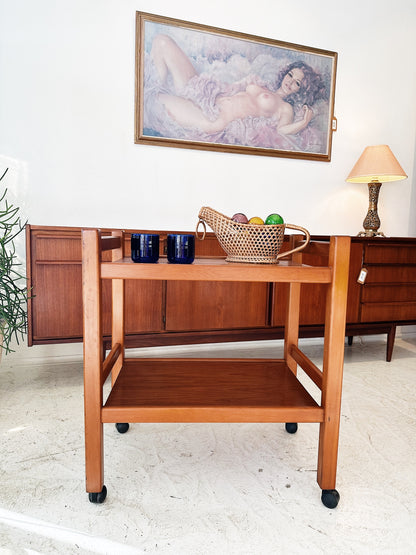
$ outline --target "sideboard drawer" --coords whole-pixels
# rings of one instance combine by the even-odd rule
[[[387,245],[379,244],[366,244],[364,250],[364,263],[371,264],[376,264],[388,262],[390,264],[416,264],[416,247],[413,245],[408,245],[400,243]]]
[[[416,283],[412,284],[399,284],[401,285],[393,284],[372,285],[364,284],[362,292],[361,299],[363,303],[372,302],[376,302],[380,303],[385,302],[409,302],[413,301],[416,302]]]
[[[416,288],[416,265],[396,265],[384,264],[386,265],[372,266],[366,266],[367,274],[365,284],[382,283],[385,285],[386,289],[393,284],[408,284]]]
[[[35,257],[36,262],[54,261],[65,262],[73,261],[81,264],[82,252],[80,237],[80,233],[68,234],[63,233],[57,236],[45,233],[36,235],[36,242],[34,243]]]
[[[408,244],[375,240],[364,245],[363,264],[367,271],[365,282],[361,287],[361,297],[360,320],[364,322],[377,321],[382,322],[397,321],[408,321],[416,319],[416,246]]]
[[[416,320],[416,302],[410,302],[406,303],[400,302],[385,302],[381,303],[364,303],[361,308],[361,319],[366,322],[375,321],[412,321]]]

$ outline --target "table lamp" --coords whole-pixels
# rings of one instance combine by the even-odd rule
[[[364,231],[362,231],[357,235],[371,237],[379,235],[384,236],[384,233],[378,231],[380,224],[380,219],[378,215],[377,208],[379,193],[382,182],[388,182],[401,180],[408,177],[393,154],[388,145],[378,145],[366,147],[345,181],[355,183],[368,183],[369,195],[369,206],[367,214],[363,222]]]

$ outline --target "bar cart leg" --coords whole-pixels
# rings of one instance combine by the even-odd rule
[[[326,422],[320,424],[319,446],[318,465],[318,482],[322,490],[321,500],[324,505],[329,508],[335,508],[338,504],[340,497],[338,492],[335,488],[336,482],[336,473],[338,450],[338,439],[339,421],[330,423]]]
[[[340,497],[335,487],[337,466],[339,433],[343,368],[346,303],[348,279],[349,251],[350,241],[349,237],[332,237],[330,246],[329,266],[337,269],[333,276],[332,282],[328,289],[326,307],[324,347],[322,396],[322,405],[324,409],[324,421],[320,424],[317,479],[322,491],[322,503],[329,508],[336,508]]]
[[[103,344],[101,322],[101,282],[99,264],[100,258],[100,237],[97,230],[84,230],[82,236],[83,262],[82,271],[83,293],[83,323],[84,345],[84,404],[85,426],[85,455],[86,489],[89,494],[89,501],[96,503],[102,503],[106,496],[106,488],[103,482],[103,425],[101,421],[101,410],[103,402],[102,382]]]
[[[104,482],[103,449],[103,424],[99,421],[93,421],[94,417],[87,408],[86,412],[85,431],[85,450],[86,472],[86,489],[89,494],[89,500],[94,503],[101,503],[105,500],[107,492]]]
[[[85,411],[85,453],[86,489],[89,494],[89,501],[96,503],[102,503],[105,499],[107,491],[104,482],[104,471],[103,454],[104,449],[103,426],[101,419],[101,409],[102,399],[98,399],[94,402],[90,401],[92,396],[87,384],[88,380],[86,378]]]

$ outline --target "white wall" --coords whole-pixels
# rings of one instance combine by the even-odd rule
[[[139,228],[194,229],[200,207],[207,204],[227,214],[239,211],[261,215],[277,210],[288,222],[301,225],[316,234],[356,234],[361,228],[368,205],[367,186],[345,183],[345,178],[366,145],[388,143],[410,178],[382,186],[379,208],[383,231],[390,236],[416,235],[415,149],[416,137],[416,81],[414,56],[416,51],[416,3],[412,0],[348,0],[343,8],[334,0],[285,2],[276,0],[196,2],[192,0],[95,0],[0,0],[0,170],[10,168],[5,184],[31,224]],[[318,48],[339,52],[335,102],[338,130],[334,135],[331,163],[147,146],[134,144],[134,61],[136,9]]]
[[[416,235],[415,182],[416,77],[414,64],[416,11],[414,0],[397,0],[393,5],[387,0],[349,0],[343,10],[334,0],[289,2],[262,0],[251,2],[212,0],[206,3],[187,0],[73,0],[69,2],[50,0],[0,0],[0,81],[0,169],[10,167],[7,184],[31,224],[194,229],[200,206],[209,205],[228,214],[239,211],[263,215],[275,210],[284,215],[286,221],[307,227],[312,233],[355,234],[360,228],[368,206],[367,186],[347,184],[345,178],[366,145],[388,143],[409,175],[409,180],[382,186],[379,211],[386,235]],[[335,105],[338,127],[333,140],[333,155],[331,163],[134,145],[134,58],[136,9],[334,51],[339,53]]]

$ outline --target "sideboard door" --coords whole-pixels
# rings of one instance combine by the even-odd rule
[[[27,238],[28,258],[28,275],[32,298],[29,302],[29,345],[53,342],[81,341],[83,333],[82,312],[81,240],[81,232],[79,228],[60,228],[46,229],[29,226]],[[145,332],[160,332],[163,327],[162,307],[163,293],[163,283],[154,281],[141,281],[129,280],[126,284],[126,334]],[[111,328],[111,295],[109,283],[103,283],[104,300],[103,315],[103,333],[109,336]]]
[[[171,281],[167,283],[166,300],[166,331],[181,331],[230,329],[264,327],[268,325],[269,284],[265,283],[203,282],[181,282]]]

